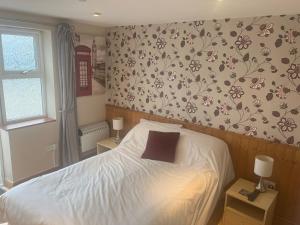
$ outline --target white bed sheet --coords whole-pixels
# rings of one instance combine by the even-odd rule
[[[7,221],[12,225],[140,225],[202,225],[206,224],[223,186],[233,175],[231,167],[228,163],[229,154],[227,149],[219,150],[223,153],[216,157],[206,148],[202,149],[200,156],[194,155],[194,162],[183,162],[171,163],[142,159],[140,157],[143,151],[143,147],[133,134],[129,134],[123,142],[115,149],[53,173],[36,178],[17,186],[0,197],[0,217],[2,221]],[[199,147],[195,142],[191,142],[187,139],[190,145],[195,148]],[[181,135],[192,135],[181,128]],[[180,157],[185,158],[184,153]]]

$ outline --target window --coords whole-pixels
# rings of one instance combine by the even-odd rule
[[[44,78],[45,74],[43,64],[41,42],[41,36],[39,32],[25,29],[5,28],[0,28],[0,93],[2,121],[5,124],[24,121],[44,117],[46,116],[45,89]]]

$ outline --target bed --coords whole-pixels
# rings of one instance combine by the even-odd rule
[[[155,225],[205,225],[209,219],[224,186],[233,179],[234,173],[227,145],[222,141],[213,137],[182,128],[176,125],[146,121],[142,121],[127,134],[117,148],[47,175],[41,176],[14,187],[0,197],[0,220],[11,225]],[[156,130],[165,132],[174,131],[180,132],[180,136],[176,151],[176,159],[174,163],[143,159],[141,157],[145,148],[149,130]]]

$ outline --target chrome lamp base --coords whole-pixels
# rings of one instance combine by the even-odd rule
[[[116,131],[116,136],[113,141],[118,144],[119,144],[121,140],[120,137],[119,130]]]
[[[267,189],[264,183],[264,181],[262,177],[260,177],[260,180],[256,187],[256,190],[258,190],[262,193],[267,191]]]

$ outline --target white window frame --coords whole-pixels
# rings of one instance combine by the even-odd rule
[[[1,121],[3,125],[11,124],[33,120],[47,117],[46,90],[46,86],[45,71],[43,57],[42,33],[40,31],[22,28],[0,26],[0,97],[1,117]],[[23,79],[25,78],[40,78],[41,83],[42,105],[42,115],[33,117],[28,117],[20,119],[7,121],[6,114],[4,98],[3,85],[3,79]],[[2,46],[2,34],[10,34],[15,35],[30,36],[34,38],[35,57],[36,63],[36,70],[28,71],[5,71],[4,66],[4,62]]]

